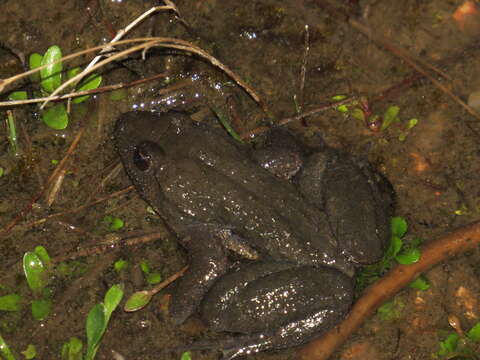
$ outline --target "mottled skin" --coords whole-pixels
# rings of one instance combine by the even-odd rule
[[[227,359],[252,352],[288,347],[305,342],[336,324],[347,312],[352,302],[354,263],[373,263],[382,256],[389,233],[389,211],[392,198],[381,189],[387,184],[366,166],[358,166],[347,156],[330,149],[309,155],[300,171],[290,180],[281,179],[262,167],[246,148],[240,146],[220,129],[194,123],[183,113],[171,112],[161,115],[145,112],[131,112],[121,116],[115,127],[116,145],[125,168],[137,190],[178,236],[190,257],[190,271],[177,283],[170,311],[174,321],[180,323],[197,310],[205,321],[215,330],[245,334],[218,345]],[[236,258],[248,258],[231,265],[231,251],[236,253]]]

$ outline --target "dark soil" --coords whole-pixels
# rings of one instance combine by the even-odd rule
[[[50,207],[42,196],[0,240],[0,296],[15,292],[24,296],[24,305],[19,312],[0,312],[0,333],[17,355],[30,344],[36,345],[39,359],[59,359],[62,344],[74,335],[85,340],[85,319],[91,307],[102,300],[106,291],[112,284],[123,283],[127,295],[146,286],[138,265],[143,259],[165,278],[183,268],[187,258],[157,216],[146,211],[146,204],[132,191],[77,211],[39,221],[53,214],[68,212],[129,186],[111,142],[112,127],[118,115],[133,108],[164,110],[173,107],[191,112],[198,119],[212,116],[206,104],[228,111],[239,133],[276,123],[280,120],[331,102],[334,95],[364,96],[373,114],[366,122],[332,109],[289,124],[290,130],[309,143],[322,137],[327,144],[368,160],[391,181],[397,196],[396,214],[408,220],[410,238],[419,237],[426,240],[480,218],[480,122],[406,63],[348,24],[348,19],[356,19],[386,38],[389,44],[406,49],[412,58],[434,65],[449,75],[449,81],[429,72],[463,100],[480,90],[479,42],[480,20],[477,14],[460,23],[451,17],[461,2],[448,0],[402,1],[253,0],[249,1],[181,0],[176,2],[186,26],[166,11],[144,21],[128,37],[165,36],[187,40],[206,50],[240,75],[262,97],[268,109],[268,115],[227,76],[204,60],[178,51],[151,49],[143,62],[139,55],[103,68],[104,85],[131,81],[165,72],[169,78],[128,89],[123,100],[112,100],[110,92],[98,95],[83,104],[74,106],[69,127],[63,131],[50,130],[39,118],[38,106],[12,107],[19,135],[18,155],[12,154],[4,124],[0,130],[0,166],[5,172],[0,178],[0,225],[5,229],[40,192],[55,167],[51,161],[62,159],[75,136],[84,128],[85,132],[66,166],[67,172],[59,193]],[[480,314],[480,252],[476,250],[443,263],[425,274],[432,287],[425,292],[407,288],[394,299],[402,308],[399,316],[390,321],[376,315],[332,358],[336,359],[430,359],[439,349],[439,342],[452,330],[447,317],[456,315],[465,331],[478,322]],[[33,1],[1,0],[0,79],[23,72],[22,64],[14,54],[43,53],[50,45],[59,45],[65,55],[107,42],[118,31],[155,4],[151,1],[63,0]],[[195,317],[178,327],[171,324],[165,309],[165,297],[160,293],[146,309],[134,313],[114,312],[97,357],[111,360],[113,350],[127,359],[180,359],[181,352],[171,351],[196,339],[215,338]],[[44,321],[33,321],[29,307],[32,297],[22,273],[22,256],[39,244],[45,246],[54,260],[66,259],[74,273],[63,276],[56,271],[49,284],[53,292],[53,313]],[[123,237],[161,231],[163,239],[141,245],[99,249],[94,255],[76,256],[74,252]],[[399,120],[381,131],[369,122],[377,115],[381,117],[391,105],[400,107]],[[124,219],[126,226],[114,235],[101,220],[108,214]],[[280,352],[255,355],[252,359],[295,359],[295,348]],[[112,267],[117,259],[129,260],[130,268],[119,275]],[[211,351],[193,352],[192,359],[216,359],[218,354]],[[181,83],[188,87],[159,96],[159,91]],[[36,86],[20,82],[15,85],[30,91]],[[407,124],[414,117],[419,123],[408,131]],[[81,58],[75,63],[86,64],[90,58]],[[302,86],[302,66],[306,73]],[[5,97],[15,88],[5,89]]]

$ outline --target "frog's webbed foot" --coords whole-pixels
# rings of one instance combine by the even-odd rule
[[[188,271],[179,281],[171,296],[173,300],[170,305],[169,310],[172,321],[177,324],[183,323],[187,318],[195,312],[204,296],[215,281],[215,280],[226,272],[228,264],[227,256],[221,238],[215,234],[209,226],[193,226],[183,233],[182,244],[188,251],[190,259],[190,263]]]

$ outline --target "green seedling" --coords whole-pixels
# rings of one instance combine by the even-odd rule
[[[90,311],[87,317],[86,323],[87,345],[87,352],[84,359],[87,360],[93,360],[100,345],[101,340],[106,330],[112,313],[118,306],[123,296],[123,289],[118,285],[113,285],[107,292],[104,298],[104,302],[95,305]]]
[[[7,131],[7,137],[13,154],[16,155],[18,154],[18,143],[15,119],[12,111],[7,111],[6,125]]]
[[[475,360],[480,358],[478,351],[480,340],[480,322],[478,322],[463,336],[461,336],[457,333],[450,332],[444,340],[439,343],[440,350],[436,354],[432,354],[434,358],[448,359],[463,358]]]
[[[40,70],[41,86],[44,91],[48,93],[51,93],[57,89],[61,85],[62,81],[62,72],[63,66],[61,61],[59,61],[62,57],[62,52],[59,46],[55,45],[49,47],[41,59],[40,66],[48,65],[46,67]]]
[[[113,231],[117,231],[124,227],[124,221],[121,219],[117,217],[109,216],[110,215],[103,217],[103,222],[107,224],[109,228],[109,230]]]
[[[16,359],[13,353],[10,349],[8,345],[1,335],[0,336],[0,353],[5,359],[6,360],[16,360]]]
[[[62,360],[82,360],[83,354],[82,356],[82,351],[83,345],[82,341],[76,337],[72,337],[72,338],[62,346],[61,356]]]
[[[191,360],[191,356],[190,352],[186,351],[188,352],[184,352],[181,356],[181,360]]]
[[[408,244],[404,244],[404,238],[408,228],[407,222],[402,217],[393,217],[391,220],[391,240],[389,245],[382,260],[375,264],[364,267],[357,277],[359,288],[363,289],[363,288],[377,280],[380,277],[396,263],[407,265],[417,262],[420,258],[421,254],[419,247],[422,241],[419,239],[413,239]],[[416,280],[412,283],[414,288],[426,290],[429,286],[426,278],[420,277],[421,280]]]
[[[51,295],[49,290],[47,287],[49,279],[50,264],[51,262],[50,258],[46,250],[43,246],[37,246],[34,251],[25,253],[23,260],[23,267],[25,276],[28,284],[35,298],[31,304],[31,309],[33,317],[38,320],[42,320],[46,318],[50,312],[52,306],[50,297]]]
[[[1,296],[0,299],[0,311],[19,311],[21,308],[21,304],[22,298],[20,295],[16,294],[7,294],[9,295]]]
[[[124,311],[128,312],[132,312],[137,311],[143,308],[148,305],[154,295],[160,291],[172,281],[174,281],[172,277],[158,284],[154,287],[152,289],[140,291],[134,293],[130,297],[126,302],[124,306]]]
[[[143,260],[140,264],[140,267],[148,284],[153,285],[158,284],[161,280],[161,274],[158,272],[152,272],[147,262]]]
[[[37,354],[35,345],[31,344],[29,344],[25,350],[21,352],[25,358],[26,360],[30,360],[35,358]]]
[[[343,114],[350,116],[364,123],[372,124],[381,123],[380,131],[384,131],[393,124],[402,122],[399,116],[400,110],[399,106],[393,105],[388,107],[382,116],[372,113],[369,107],[367,99],[363,97],[358,101],[355,100],[350,103],[339,106],[335,109]],[[418,124],[418,119],[414,118],[408,120],[403,130],[401,130],[398,137],[400,141],[404,141],[410,130]],[[338,102],[347,98],[345,95],[336,95],[331,99]]]
[[[114,268],[116,272],[120,272],[126,270],[128,266],[128,262],[126,260],[120,259],[121,260],[117,260],[114,264]]]
[[[54,45],[47,49],[43,55],[36,53],[31,54],[29,58],[29,66],[32,70],[44,65],[45,67],[38,72],[31,75],[31,80],[35,82],[40,82],[40,90],[35,94],[39,96],[47,96],[54,92],[62,84],[64,75],[63,64],[60,60],[62,57],[62,52],[60,46]],[[65,105],[61,103],[48,106],[45,110],[41,111],[40,116],[44,123],[51,128],[58,130],[63,130],[68,126],[69,118]],[[102,77],[96,74],[92,74],[75,86],[75,91],[86,91],[95,89],[99,87],[102,81]],[[11,100],[17,100],[26,99],[26,93],[20,94],[18,92],[10,94]],[[79,68],[74,68],[67,71],[67,78],[70,78],[78,74],[82,70]],[[73,99],[72,103],[77,104],[83,102],[90,97],[86,95]]]

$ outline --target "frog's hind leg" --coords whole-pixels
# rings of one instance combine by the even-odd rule
[[[353,280],[335,269],[321,267],[288,265],[284,263],[255,263],[244,267],[235,272],[228,273],[218,280],[202,302],[201,311],[202,317],[213,330],[242,334],[229,340],[219,341],[213,348],[221,349],[224,360],[267,350],[276,350],[302,344],[330,329],[343,319],[351,306],[353,295]]]

